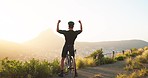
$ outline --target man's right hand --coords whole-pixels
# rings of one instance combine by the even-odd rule
[[[61,21],[62,20],[58,20],[58,25]]]
[[[81,24],[81,20],[77,21]]]
[[[61,21],[62,20],[58,20],[57,27],[57,33],[59,30],[59,24]]]

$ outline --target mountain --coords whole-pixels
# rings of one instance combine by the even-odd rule
[[[52,49],[50,50],[54,49],[61,48],[60,46],[63,44],[64,40],[60,37],[55,34],[52,30],[48,29],[49,30],[46,30],[42,32],[35,38],[31,40],[24,43],[24,45],[26,45],[33,48],[39,48],[44,49],[42,48],[46,49],[44,48],[48,49]]]
[[[2,40],[0,40],[0,57],[2,58],[7,57],[14,58],[16,56],[20,55],[24,47],[21,45],[13,42]]]
[[[13,58],[16,59],[26,60],[31,58],[44,59],[53,60],[51,59],[59,58],[62,50],[62,48],[64,44],[64,39],[61,37],[60,37],[53,32],[53,31],[49,29],[47,30],[46,30],[41,33],[35,38],[22,44],[19,44],[7,41],[1,40],[0,41],[0,58],[7,57]],[[142,48],[146,46],[148,46],[148,42],[141,40],[122,40],[120,41],[115,41],[97,42],[77,42],[75,43],[75,47],[77,50],[76,56],[80,56],[84,57],[87,56],[94,51],[98,49],[103,49],[104,53],[109,53],[113,51],[120,51],[129,49],[134,48]]]
[[[129,49],[134,48],[142,48],[146,46],[148,46],[148,42],[141,40],[123,40],[119,41],[112,41],[98,42],[78,42],[76,48],[80,49],[80,48],[84,50],[81,50],[86,52],[82,54],[84,55],[88,55],[92,52],[97,49],[101,49],[102,48],[104,53],[109,53],[113,51],[119,52],[120,51]]]
[[[102,48],[105,53],[110,52],[114,51],[112,50],[119,51],[120,51],[132,48],[142,48],[146,46],[148,46],[148,42],[141,40],[123,40],[119,41],[114,41],[98,42],[77,42],[75,43],[75,47],[77,50],[78,55],[83,56],[89,55],[89,54],[95,50],[100,49]],[[55,53],[53,54],[57,54],[56,57],[59,53],[60,54],[61,51],[64,44],[64,39],[61,37],[60,37],[53,32],[53,31],[49,29],[47,30],[42,32],[39,36],[32,40],[25,43],[25,45],[35,48],[41,49],[48,52],[52,52],[52,54]]]

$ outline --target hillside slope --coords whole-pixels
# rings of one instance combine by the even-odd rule
[[[48,29],[49,30],[44,31],[35,38],[22,44],[19,44],[7,41],[1,40],[0,41],[0,53],[1,58],[5,57],[9,57],[18,58],[18,57],[22,59],[34,58],[43,59],[48,59],[50,60],[60,56],[62,49],[62,48],[64,44],[64,39],[55,34],[52,30]],[[103,48],[104,53],[115,51],[120,51],[132,48],[140,48],[146,46],[148,46],[148,42],[141,40],[123,40],[121,41],[115,41],[97,42],[77,42],[75,43],[75,47],[77,50],[77,55],[75,56],[80,56],[84,57],[90,54],[95,50]]]
[[[113,50],[118,51],[120,51],[132,48],[140,48],[146,46],[148,46],[148,42],[141,40],[122,40],[120,41],[114,41],[98,42],[75,42],[75,48],[77,49],[78,53],[78,55],[82,55],[84,56],[88,55],[95,50],[98,49],[102,48],[104,52],[112,52]],[[39,36],[35,38],[30,41],[28,41],[25,43],[23,43],[27,46],[40,49],[45,50],[45,49],[52,52],[57,53],[59,54],[61,51],[64,44],[64,39],[61,37],[60,37],[53,32],[53,31],[49,29],[45,31],[44,31],[39,35],[37,35]]]

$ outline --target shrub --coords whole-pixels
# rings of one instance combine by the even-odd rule
[[[137,72],[134,72],[130,74],[127,78],[139,78]]]
[[[139,54],[141,55],[144,51],[144,49],[143,48],[139,48],[138,51]]]
[[[143,48],[145,49],[143,50],[148,50],[148,46],[147,46]]]
[[[140,54],[136,53],[138,52],[136,51],[132,52],[130,55],[131,57],[135,57]]]
[[[85,64],[82,58],[77,58],[76,63],[76,67],[77,69],[82,68],[86,67],[85,66]]]
[[[1,60],[2,64],[1,67],[2,65],[1,76],[4,77],[25,77],[27,73],[26,74],[25,67],[23,67],[23,63],[19,61],[13,60],[8,60],[8,58],[3,58],[5,59]]]
[[[10,60],[7,58],[6,58],[1,61],[2,63],[1,77],[4,78],[48,78],[54,75],[55,74],[59,71],[59,62],[56,60],[55,60],[51,63],[47,61],[43,60],[45,61],[41,61],[34,59],[34,58],[28,61],[22,62],[23,61]]]
[[[146,78],[147,75],[148,77],[148,69],[144,68],[141,69],[136,71],[134,71],[128,74],[120,74],[115,77],[117,78]]]
[[[127,57],[130,57],[131,55],[129,51],[126,51],[124,55]]]
[[[142,55],[147,61],[148,63],[148,50],[145,50],[142,54]]]
[[[127,75],[125,74],[119,74],[115,77],[118,78],[127,78]]]
[[[139,77],[147,76],[148,74],[148,69],[144,68],[142,70],[141,68],[138,72]]]
[[[147,61],[147,60],[144,56],[140,55],[139,55],[135,57],[135,61],[142,63],[146,63]]]
[[[100,59],[95,59],[95,62],[97,66],[100,65],[104,64],[103,63]]]
[[[112,58],[106,57],[105,57],[102,59],[103,63],[104,64],[110,64],[116,62],[116,60]]]
[[[78,70],[80,68],[89,67],[96,66],[95,60],[93,58],[89,57],[90,58],[83,58],[85,59],[79,58],[77,58],[76,62],[76,66]]]
[[[91,53],[89,57],[92,57],[94,59],[100,59],[104,57],[102,49],[94,51],[92,54]]]
[[[57,75],[55,74],[59,73],[60,69],[59,63],[60,64],[58,59],[54,59],[50,64],[49,62],[50,67],[50,71],[52,75]],[[49,63],[46,61],[44,62],[42,63]]]
[[[134,69],[135,68],[131,65],[126,65],[124,68],[125,70],[130,71]]]
[[[84,62],[86,66],[96,66],[95,61],[93,58],[84,58]]]
[[[133,51],[137,51],[139,49],[135,48],[130,49]]]
[[[118,61],[121,61],[125,59],[127,57],[125,55],[119,54],[116,56],[115,55],[115,59]]]
[[[144,67],[142,63],[136,61],[132,61],[131,64],[126,65],[126,67],[124,69],[129,71],[135,69],[139,69]]]
[[[127,65],[132,65],[132,61],[133,61],[131,57],[130,57],[126,59],[125,62]]]

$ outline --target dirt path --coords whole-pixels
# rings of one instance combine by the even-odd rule
[[[95,67],[88,67],[83,69],[79,69],[78,72],[78,77],[75,78],[115,78],[117,74],[121,73],[122,72],[123,74],[124,70],[123,67],[125,67],[125,65],[124,61],[119,61],[117,62],[112,64],[108,64]],[[72,78],[71,77],[67,75],[62,78]],[[53,77],[56,78],[60,78],[62,77]],[[97,75],[100,76],[102,77],[97,77]]]
[[[96,67],[90,67],[83,69],[79,70],[80,76],[80,78],[83,78],[81,77],[86,78],[100,78],[99,76],[101,76],[101,78],[111,78],[115,78],[117,74],[118,74],[124,71],[123,67],[125,67],[125,63],[122,61],[118,61],[120,62],[117,62],[113,64],[109,64],[103,65]],[[98,74],[98,77],[97,76]]]

